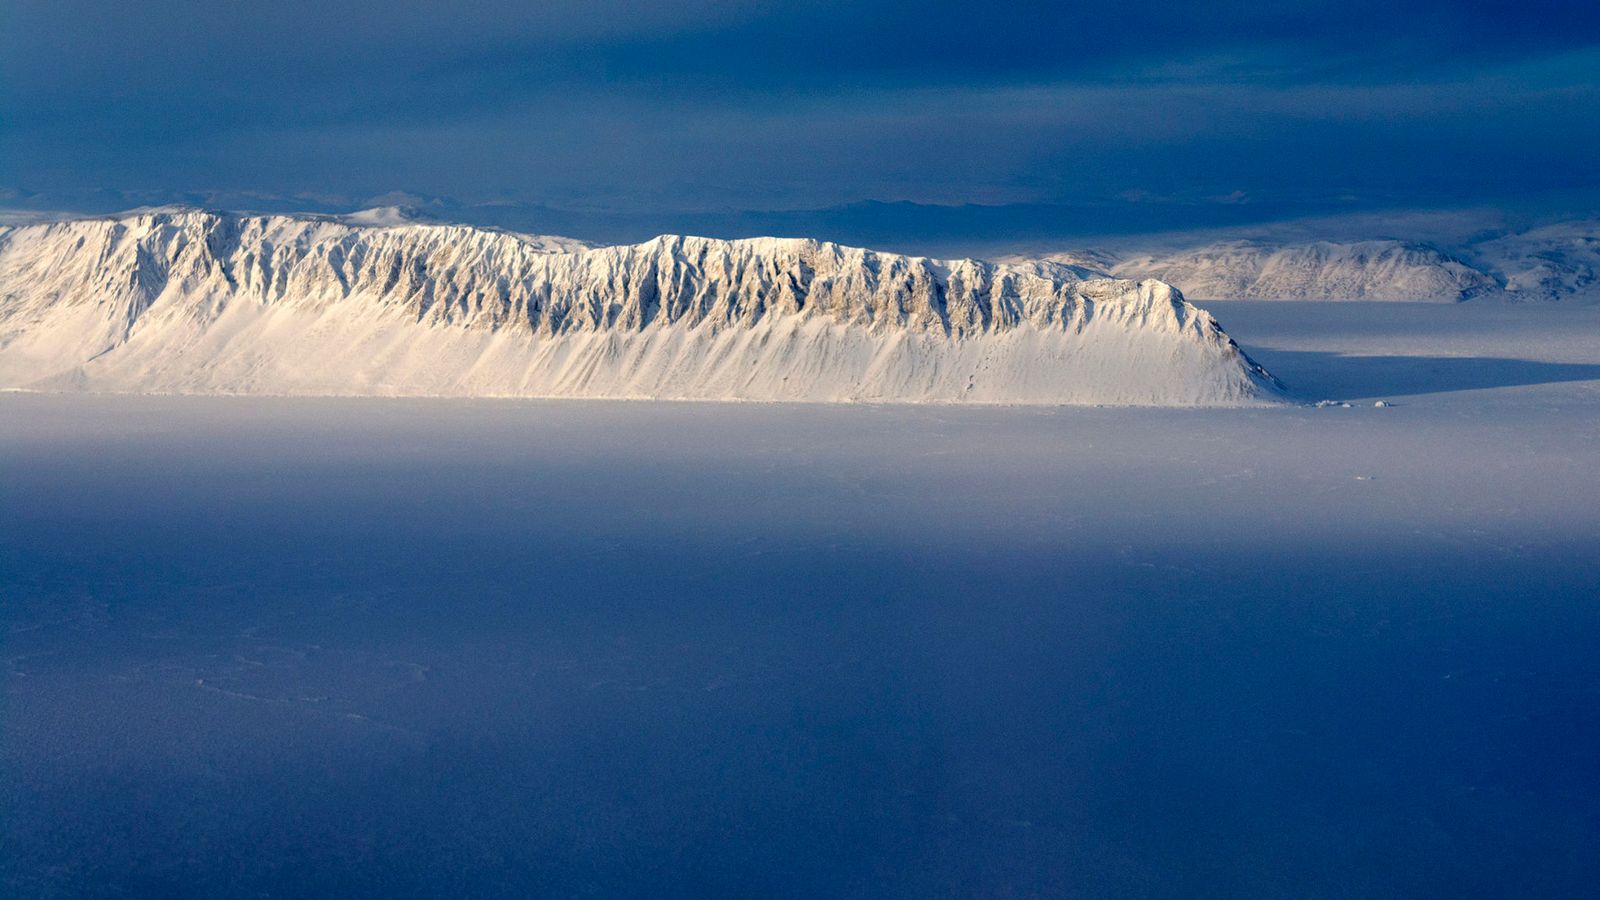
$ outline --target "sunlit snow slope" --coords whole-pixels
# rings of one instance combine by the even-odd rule
[[[1123,281],[1059,263],[941,262],[795,239],[718,240],[665,236],[634,246],[592,248],[575,241],[374,217],[252,216],[185,210],[154,210],[122,216],[0,228],[0,387],[46,390],[323,395],[417,395],[845,401],[849,400],[1204,405],[1250,403],[1272,395],[1272,379],[1239,351],[1211,316],[1159,281]]]

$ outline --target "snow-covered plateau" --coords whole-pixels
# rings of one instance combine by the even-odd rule
[[[463,396],[1144,405],[1242,405],[1271,399],[1276,383],[1232,342],[1212,317],[1161,281],[1122,279],[1059,262],[939,261],[796,239],[717,240],[669,235],[630,246],[592,247],[577,241],[407,220],[383,210],[349,216],[261,216],[161,208],[110,217],[0,227],[0,387],[49,391],[296,395]]]

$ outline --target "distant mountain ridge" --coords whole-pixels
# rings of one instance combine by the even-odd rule
[[[1492,277],[1430,245],[1401,241],[1313,242],[1285,246],[1243,241],[1213,244],[1164,256],[1145,254],[1119,260],[1110,270],[1118,275],[1160,278],[1182,286],[1186,293],[1206,299],[1331,299],[1416,301],[1465,300],[1498,291],[1499,283]]]
[[[1288,240],[1240,239],[1158,249],[1088,249],[1043,253],[1039,258],[1084,266],[1116,277],[1161,279],[1197,300],[1249,299],[1456,302],[1481,298],[1521,302],[1600,302],[1600,221],[1579,220],[1479,239],[1451,249],[1425,242],[1393,240]]]
[[[1159,281],[1129,281],[1054,262],[993,263],[908,257],[805,239],[718,240],[668,235],[636,245],[595,247],[570,239],[420,222],[397,208],[346,215],[251,215],[167,208],[119,216],[0,227],[0,388],[121,392],[586,397],[697,399],[1209,405],[1257,402],[1272,397],[1276,382],[1233,344],[1211,316]]]

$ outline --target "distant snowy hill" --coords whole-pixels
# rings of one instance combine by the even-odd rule
[[[1545,226],[1476,243],[1472,248],[1487,267],[1500,274],[1507,297],[1520,300],[1546,301],[1573,298],[1600,303],[1600,220],[1584,220]]]
[[[1600,302],[1600,221],[1578,221],[1495,235],[1448,248],[1417,241],[1384,240],[1310,241],[1227,240],[1177,247],[1072,250],[1042,254],[1041,259],[1075,264],[1118,277],[1167,281],[1194,299],[1363,300],[1449,302],[1486,298],[1513,301],[1558,301]]]
[[[160,208],[125,216],[0,227],[0,387],[118,392],[589,397],[837,401],[851,400],[1202,405],[1249,403],[1273,394],[1273,380],[1240,351],[1211,317],[1162,282],[1118,280],[1067,264],[936,261],[796,239],[719,240],[666,236],[632,246],[593,247],[567,239],[419,222],[399,208],[341,216],[257,216]]]
[[[1140,255],[1118,261],[1109,271],[1120,276],[1157,278],[1178,285],[1187,295],[1205,299],[1342,299],[1349,300],[1458,301],[1497,291],[1496,279],[1428,245],[1395,241],[1367,241],[1344,243],[1320,241],[1288,246],[1274,246],[1242,241],[1217,243],[1168,255]]]

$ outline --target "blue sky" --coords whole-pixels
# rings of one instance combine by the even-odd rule
[[[1590,211],[1600,184],[1600,5],[1587,2],[1272,2],[1060,3],[681,0],[675,3],[299,0],[247,5],[187,0],[134,4],[101,0],[0,0],[0,182],[15,204],[98,204],[192,198],[338,208],[397,191],[577,228],[617,232],[825,229],[892,239],[896,232],[1002,236],[1188,227],[1347,211],[1498,205],[1537,215]]]

